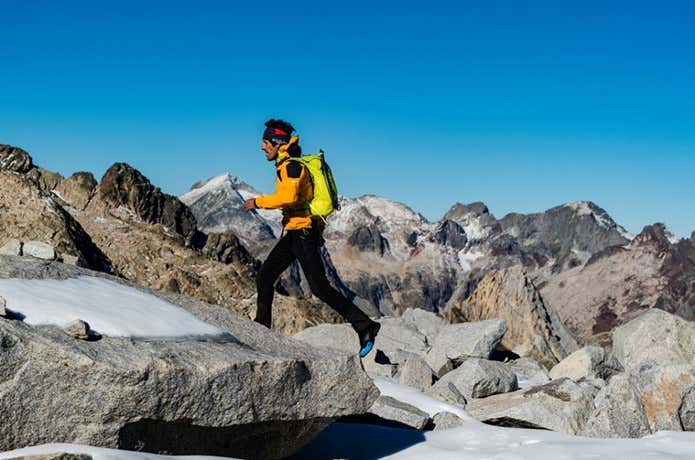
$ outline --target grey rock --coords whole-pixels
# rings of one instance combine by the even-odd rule
[[[202,254],[212,259],[227,264],[236,262],[242,264],[256,266],[257,262],[240,242],[236,235],[229,233],[208,233],[205,245],[201,250]]]
[[[292,336],[292,338],[311,345],[318,348],[329,348],[352,354],[359,353],[359,340],[351,325],[347,324],[322,324],[307,328]]]
[[[39,241],[26,241],[23,246],[23,255],[35,257],[41,259],[50,260],[54,260],[56,257],[56,252],[53,246],[47,243]]]
[[[622,371],[622,367],[615,357],[610,353],[606,352],[603,348],[595,346],[587,346],[572,353],[551,369],[549,375],[553,380],[565,377],[577,381],[583,378],[592,378],[607,379],[616,374]]]
[[[612,377],[605,387],[601,389],[594,400],[595,409],[589,418],[581,434],[585,436],[605,438],[638,438],[650,434],[649,424],[640,400],[640,396],[627,374],[619,374]]]
[[[524,357],[507,363],[506,364],[517,377],[518,384],[521,389],[534,386],[542,385],[550,381],[550,377],[546,368],[537,361],[531,358]]]
[[[411,355],[411,357],[405,361],[406,362],[398,367],[398,382],[404,385],[418,389],[422,391],[426,391],[432,386],[433,378],[433,371],[422,357],[415,355]]]
[[[86,266],[86,262],[79,256],[67,254],[62,254],[59,256],[59,260],[65,264],[77,266],[84,267]]]
[[[501,340],[506,330],[506,326],[503,320],[492,319],[478,322],[464,323],[447,325],[441,329],[425,359],[437,376],[441,377],[462,362],[467,358],[489,358],[492,352]]]
[[[388,396],[380,395],[368,412],[385,420],[393,421],[417,429],[424,429],[430,419],[429,415],[421,410],[413,406]]]
[[[6,170],[24,174],[33,168],[32,158],[27,152],[20,148],[11,146],[10,145],[0,144],[0,170]]]
[[[382,256],[389,250],[389,243],[387,239],[383,237],[378,227],[372,223],[373,224],[360,226],[348,237],[347,244],[358,249],[361,252],[368,252],[375,253]]]
[[[11,239],[4,244],[0,249],[0,254],[5,255],[18,256],[22,256],[22,249],[23,243],[19,240],[15,239]]]
[[[49,442],[61,442],[182,455],[212,455],[247,458],[283,458],[294,453],[336,418],[367,412],[378,395],[378,391],[363,371],[356,355],[320,349],[280,336],[253,322],[235,315],[225,308],[211,305],[177,294],[142,289],[122,279],[64,264],[28,258],[0,256],[0,277],[65,279],[72,276],[86,275],[100,277],[150,293],[189,311],[201,319],[226,330],[222,336],[204,339],[145,340],[104,336],[100,341],[76,341],[54,326],[30,326],[20,321],[0,321],[0,418],[13,421],[3,424],[0,451]]]
[[[375,342],[375,347],[384,352],[388,357],[392,353],[398,351],[404,351],[422,356],[424,356],[429,348],[426,337],[415,328],[404,321],[400,318],[385,317],[378,320],[381,324],[381,328]]]
[[[82,320],[77,319],[69,323],[63,327],[64,332],[72,337],[77,339],[86,340],[93,336],[94,334],[90,327],[88,323]]]
[[[681,405],[679,409],[679,415],[683,429],[683,430],[688,431],[695,431],[695,386],[693,386],[686,394],[683,398]]]
[[[418,308],[408,308],[401,316],[402,320],[409,325],[414,327],[422,334],[426,337],[428,344],[432,344],[440,331],[447,323],[445,319],[436,315],[437,314]]]
[[[359,351],[359,340],[355,332],[350,324],[323,324],[307,328],[292,336],[295,339],[318,348],[325,348],[337,350],[351,354],[357,354]],[[390,362],[381,363],[376,361],[377,350],[375,349],[362,359],[362,363],[366,372],[376,375],[386,377],[393,377],[397,371],[397,366]]]
[[[502,363],[480,359],[466,359],[459,367],[443,376],[428,392],[436,398],[446,401],[458,401],[461,394],[469,401],[474,398],[484,398],[496,394],[514,391],[518,389],[518,384],[516,376],[509,368]]]
[[[466,410],[473,417],[486,423],[529,428],[543,428],[574,435],[581,433],[586,422],[594,409],[593,398],[578,384],[569,379],[563,378],[541,386],[515,392],[495,395],[486,398],[473,400],[467,405]]]
[[[0,316],[4,317],[7,316],[7,312],[6,307],[7,304],[5,299],[1,296],[0,297]]]
[[[659,309],[652,309],[629,322],[615,329],[612,334],[613,340],[613,351],[616,357],[626,370],[635,369],[646,363],[652,363],[660,365],[677,364],[695,364],[695,322],[688,321]]]
[[[434,426],[434,430],[437,431],[455,428],[460,426],[464,423],[462,419],[453,413],[444,411],[445,412],[440,412],[434,415],[432,419]]]
[[[683,430],[679,411],[686,395],[695,385],[695,366],[685,365],[667,365],[663,366],[645,366],[631,373],[631,380],[638,392],[651,432],[663,430],[678,431]]]

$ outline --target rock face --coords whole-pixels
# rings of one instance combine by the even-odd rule
[[[568,354],[566,350],[575,346],[574,342],[567,340],[564,345],[559,336],[567,336],[562,325],[553,321],[538,291],[521,266],[515,266],[510,268],[490,273],[484,277],[470,297],[458,305],[452,306],[445,311],[445,317],[452,323],[498,318],[504,319],[508,327],[501,344],[506,349],[514,352],[521,356],[530,357],[548,366],[554,365]]]
[[[635,386],[626,373],[612,377],[607,386],[600,390],[594,401],[595,409],[588,420],[582,434],[586,436],[605,438],[609,437],[626,438],[637,438],[650,434],[649,424],[640,400],[640,396]]]
[[[695,385],[695,366],[683,365],[664,365],[644,368],[633,374],[632,379],[640,395],[641,401],[651,432],[663,430],[681,431],[682,427],[679,411],[686,395]]]
[[[554,261],[552,271],[556,273],[563,270],[584,264],[590,256],[610,246],[623,245],[629,242],[627,232],[615,223],[605,211],[594,203],[584,201],[558,206],[541,213],[525,215],[513,213],[506,216],[499,221],[504,232],[513,236],[528,250]]]
[[[649,363],[662,365],[673,364],[688,364],[695,365],[695,323],[687,321],[658,309],[653,309],[626,324],[617,328],[613,332],[613,346],[616,358],[627,369],[634,369],[644,364]]]
[[[81,260],[81,264],[97,270],[109,271],[111,265],[107,256],[95,245],[90,236],[79,223],[52,198],[44,194],[32,180],[14,173],[0,171],[0,247],[14,239],[21,242],[36,241],[52,246],[60,257],[64,255],[74,256]]]
[[[210,305],[177,294],[150,292],[187,310],[204,320],[229,332],[206,342],[193,339],[143,341],[107,336],[97,341],[78,341],[53,326],[32,327],[20,321],[0,319],[0,378],[3,390],[0,394],[0,410],[4,420],[0,450],[9,450],[27,445],[51,442],[83,443],[97,446],[174,454],[201,454],[249,458],[280,458],[292,454],[337,417],[367,412],[379,393],[364,373],[356,356],[317,349],[276,335],[259,325],[236,316],[226,309]],[[54,262],[0,256],[0,276],[25,278],[42,277],[63,278],[76,275],[107,276]],[[112,282],[127,283],[112,276]]]
[[[99,183],[98,192],[103,202],[114,208],[125,207],[145,222],[162,225],[183,236],[187,245],[195,245],[195,240],[197,236],[197,229],[195,217],[185,205],[175,197],[162,193],[160,189],[151,184],[149,180],[138,171],[124,163],[116,163],[107,170]]]
[[[593,395],[576,383],[568,379],[560,379],[541,386],[515,392],[497,395],[471,401],[466,407],[466,411],[472,416],[486,423],[506,426],[549,429],[575,435],[581,433],[587,420],[594,409],[593,400]]]
[[[595,254],[584,267],[577,267],[559,274],[547,280],[541,290],[544,299],[581,344],[595,343],[610,346],[611,330],[653,308],[658,308],[691,321],[695,319],[695,247],[692,239],[675,240],[661,223],[647,227],[628,244],[608,248]]]

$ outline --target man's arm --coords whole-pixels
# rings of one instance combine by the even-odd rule
[[[299,192],[304,167],[298,161],[288,161],[285,167],[280,168],[275,193],[268,195],[260,196],[255,198],[255,206],[259,208],[274,209],[294,206],[299,204],[300,197]]]

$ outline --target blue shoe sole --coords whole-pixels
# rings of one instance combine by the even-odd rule
[[[359,356],[363,358],[364,357],[372,350],[374,343],[373,341],[369,341],[361,350],[360,349]]]

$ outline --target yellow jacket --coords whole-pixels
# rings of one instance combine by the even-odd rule
[[[297,161],[292,161],[286,151],[286,146],[282,146],[279,152],[276,161],[277,176],[276,181],[276,190],[274,194],[260,196],[255,199],[255,203],[258,208],[271,209],[281,209],[283,213],[283,225],[285,230],[294,230],[313,227],[309,203],[313,196],[313,189],[308,169]]]

